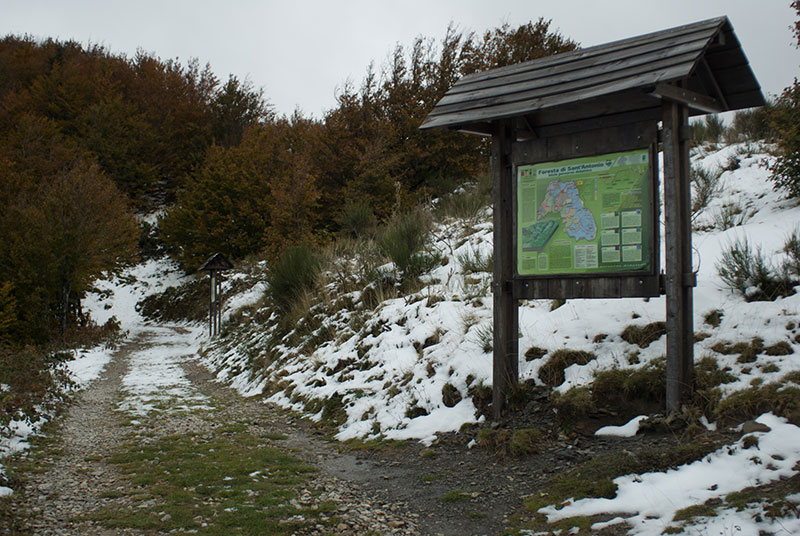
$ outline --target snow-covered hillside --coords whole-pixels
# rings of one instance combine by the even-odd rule
[[[147,295],[159,292],[170,286],[178,284],[185,278],[174,263],[165,259],[157,261],[153,260],[128,268],[122,273],[96,282],[95,287],[96,291],[91,293],[84,302],[84,310],[89,313],[92,319],[99,324],[104,324],[112,318],[119,322],[124,333],[129,337],[136,336],[144,327],[146,320],[138,313],[136,304]],[[98,378],[112,358],[115,349],[102,346],[94,348],[79,348],[74,351],[74,359],[64,364],[75,389],[82,389]],[[0,430],[0,460],[10,455],[24,451],[30,447],[29,438],[40,430],[53,416],[47,412],[40,412],[39,419],[34,422],[27,420],[11,421],[7,430]],[[0,485],[0,497],[11,494],[12,488]],[[0,463],[0,484],[5,480],[4,466]],[[194,332],[198,334],[203,333],[202,328]]]
[[[488,208],[468,220],[449,219],[435,225],[433,246],[443,259],[424,278],[421,287],[397,297],[373,287],[356,290],[342,286],[361,261],[353,251],[336,261],[340,277],[331,277],[323,295],[310,299],[313,322],[300,320],[296,329],[276,336],[277,313],[267,305],[264,262],[227,274],[223,334],[209,341],[198,326],[190,333],[202,344],[200,355],[221,381],[231,384],[245,396],[265,394],[268,400],[314,419],[337,423],[337,439],[367,438],[412,439],[431,445],[441,433],[459,431],[463,425],[484,420],[478,408],[492,383],[491,212]],[[800,207],[772,189],[768,168],[771,157],[760,147],[745,144],[697,151],[692,166],[721,173],[718,193],[694,220],[694,263],[699,279],[694,295],[695,360],[712,359],[728,378],[718,386],[723,397],[762,385],[800,389],[800,293],[770,301],[746,301],[745,295],[728,287],[717,273],[724,250],[745,240],[776,267],[788,257],[783,248],[798,226]],[[630,512],[608,523],[629,522],[634,534],[662,534],[679,509],[726,497],[728,493],[794,476],[800,463],[799,428],[767,412],[751,434],[695,462],[667,472],[616,478],[619,492],[614,500],[587,499],[540,510],[552,520],[601,512]],[[665,336],[641,347],[622,338],[626,328],[647,326],[665,320],[665,298],[651,299],[528,301],[520,307],[520,379],[542,385],[541,372],[556,351],[566,349],[590,352],[595,358],[566,368],[561,383],[550,387],[559,394],[591,383],[602,370],[646,368],[665,355]],[[135,335],[145,324],[135,305],[145,296],[184,281],[174,265],[165,260],[143,263],[108,281],[100,281],[85,305],[100,324],[114,315],[128,332]],[[757,504],[740,510],[722,507],[712,519],[703,518],[680,525],[684,533],[723,533],[732,528],[790,534],[800,532],[800,521],[783,515],[768,517]],[[78,378],[96,378],[110,354],[98,350],[71,364]],[[636,434],[641,418],[602,431],[621,436]],[[738,344],[754,350],[743,360],[743,351],[728,351]],[[784,497],[790,504],[800,504],[800,492]],[[391,264],[378,268],[391,273]]]
[[[221,378],[247,395],[269,393],[269,400],[317,419],[339,418],[337,439],[382,437],[433,442],[439,433],[459,430],[464,424],[481,421],[474,396],[491,385],[491,300],[488,261],[492,252],[491,214],[487,209],[478,222],[447,221],[436,228],[434,246],[445,260],[426,277],[426,286],[412,294],[383,301],[365,316],[355,312],[363,296],[358,291],[349,295],[356,307],[324,318],[314,333],[325,342],[294,347],[286,336],[278,347],[269,347],[270,333],[253,322],[246,327],[230,326],[224,337],[208,346],[205,357]],[[694,266],[699,278],[694,294],[695,360],[711,360],[728,378],[718,387],[724,396],[761,386],[800,387],[800,293],[771,301],[749,301],[725,284],[717,272],[724,250],[745,240],[775,268],[787,258],[783,248],[800,221],[800,206],[772,189],[768,168],[771,158],[762,148],[743,144],[695,151],[692,166],[720,174],[717,193],[694,220]],[[616,499],[585,499],[564,507],[558,504],[541,510],[551,521],[606,512],[629,512],[592,527],[592,531],[627,521],[633,534],[661,534],[669,527],[685,534],[730,533],[800,533],[800,521],[785,511],[765,514],[766,502],[739,509],[723,505],[702,516],[675,521],[682,509],[725,499],[730,493],[784,479],[796,474],[800,457],[799,428],[767,412],[759,418],[760,430],[697,461],[667,472],[616,478]],[[666,353],[664,335],[642,349],[621,336],[629,326],[644,326],[665,320],[665,299],[571,300],[557,307],[549,301],[528,301],[520,309],[520,379],[543,384],[538,372],[558,349],[583,350],[597,356],[586,364],[566,367],[564,381],[553,390],[563,393],[572,388],[587,385],[603,370],[647,367]],[[258,295],[268,290],[256,277],[244,297],[229,300],[228,318],[237,316],[236,306],[248,304],[238,318],[258,317]],[[628,436],[636,434],[641,416],[624,426],[604,428],[600,433]],[[729,349],[737,344],[759,349],[746,359]],[[800,492],[781,499],[789,510],[800,502]],[[240,274],[239,285],[249,279]]]
[[[427,285],[414,294],[386,300],[356,323],[354,311],[343,311],[323,320],[320,329],[336,334],[318,346],[266,348],[270,334],[254,324],[242,332],[232,327],[227,337],[208,347],[207,359],[219,372],[220,378],[233,383],[242,393],[253,394],[273,390],[270,400],[320,419],[327,403],[335,403],[345,414],[337,438],[367,437],[410,438],[432,441],[438,432],[454,431],[479,419],[471,394],[478,385],[491,385],[491,273],[473,269],[492,254],[491,218],[488,209],[477,224],[449,221],[437,226],[435,247],[446,260],[426,277]],[[757,363],[737,363],[737,355],[723,355],[712,349],[715,345],[762,338],[765,348],[783,341],[799,352],[800,346],[795,338],[800,328],[800,295],[750,303],[723,283],[716,270],[723,249],[745,238],[775,264],[782,260],[784,244],[797,225],[800,209],[773,189],[768,170],[769,156],[749,143],[695,153],[692,165],[710,170],[731,168],[720,175],[720,192],[695,219],[694,262],[699,277],[694,300],[695,331],[707,336],[695,346],[695,357],[711,356],[738,379],[721,387],[727,393],[749,387],[756,382],[773,382],[800,368],[800,361],[793,355],[759,355]],[[620,337],[627,326],[644,326],[665,319],[665,299],[570,300],[553,311],[551,301],[527,301],[520,309],[520,379],[541,382],[538,372],[554,351],[565,348],[592,352],[598,357],[585,365],[573,365],[565,370],[565,381],[555,389],[562,392],[591,382],[599,371],[611,368],[643,367],[665,354],[665,336],[642,349]],[[242,303],[252,304],[266,286],[255,278],[245,299],[230,298],[227,317]],[[522,356],[532,347],[548,350],[543,356],[529,360]],[[721,318],[717,327],[705,320],[714,313]],[[253,359],[259,353],[271,356],[265,360]],[[260,369],[247,365],[257,362],[266,364]],[[361,297],[355,292],[351,297],[356,305]]]

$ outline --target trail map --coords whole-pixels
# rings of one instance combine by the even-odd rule
[[[543,275],[611,272],[646,270],[650,267],[651,216],[650,212],[651,198],[649,150],[641,150],[531,165],[519,166],[517,170],[517,270],[520,275]]]

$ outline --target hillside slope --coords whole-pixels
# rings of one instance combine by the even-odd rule
[[[772,159],[761,146],[741,144],[722,148],[704,147],[693,154],[693,166],[715,177],[706,206],[698,208],[694,221],[694,264],[699,280],[694,296],[695,354],[695,396],[676,421],[652,415],[663,407],[665,338],[663,334],[665,299],[527,301],[520,306],[520,388],[513,393],[520,417],[483,427],[491,387],[491,212],[487,208],[466,219],[445,218],[435,225],[433,247],[441,261],[408,293],[372,282],[363,287],[358,275],[369,261],[358,248],[340,247],[319,296],[304,296],[308,310],[287,328],[270,302],[263,263],[231,277],[226,284],[230,290],[222,335],[207,345],[203,357],[219,378],[248,395],[264,395],[268,400],[335,427],[337,439],[413,439],[434,447],[444,433],[463,445],[536,452],[523,438],[554,434],[544,445],[580,434],[590,440],[592,434],[633,437],[642,429],[680,436],[687,449],[697,452],[667,469],[651,462],[673,456],[666,450],[648,462],[647,448],[631,446],[636,464],[604,469],[614,480],[599,478],[595,487],[607,481],[615,492],[559,489],[574,474],[595,470],[592,459],[567,474],[554,476],[547,488],[526,500],[526,510],[514,524],[517,535],[572,527],[572,533],[618,532],[626,524],[630,534],[715,533],[737,527],[745,533],[793,534],[798,530],[800,446],[800,297],[792,287],[797,284],[800,206],[773,190],[768,168]],[[396,283],[396,267],[387,263],[372,271]],[[751,270],[749,274],[720,277],[724,269]]]
[[[265,288],[259,270],[234,275],[237,287],[248,290],[228,299],[228,327],[222,337],[209,346],[207,357],[222,378],[248,394],[268,392],[272,401],[318,418],[338,415],[338,439],[378,437],[432,441],[438,432],[454,431],[481,418],[476,406],[486,404],[480,397],[491,383],[491,325],[490,262],[492,243],[490,212],[488,208],[472,221],[447,220],[436,225],[434,247],[444,260],[424,278],[425,286],[411,294],[382,301],[373,308],[367,307],[361,291],[344,292],[330,282],[328,299],[347,297],[351,306],[315,320],[320,325],[304,336],[299,326],[275,347],[269,322],[255,322]],[[772,189],[767,168],[771,158],[749,143],[695,153],[692,165],[709,170],[729,168],[720,175],[719,192],[695,219],[694,261],[698,276],[694,315],[695,332],[702,334],[695,348],[696,361],[708,355],[737,379],[720,387],[727,394],[760,382],[775,382],[800,368],[800,362],[792,356],[759,354],[756,363],[738,358],[740,353],[722,352],[728,344],[760,338],[763,348],[786,344],[797,352],[800,296],[750,302],[724,284],[716,270],[725,248],[745,239],[776,266],[785,256],[783,246],[795,228],[800,208]],[[626,328],[647,326],[665,320],[665,299],[571,300],[556,308],[549,300],[527,301],[520,308],[520,379],[542,385],[541,369],[559,349],[586,351],[597,357],[565,368],[563,381],[553,386],[558,393],[589,384],[600,371],[617,368],[644,368],[665,354],[665,336],[641,347],[622,336]],[[359,262],[357,256],[340,260],[343,271]]]
[[[768,169],[771,157],[759,146],[744,144],[724,148],[706,147],[693,154],[693,167],[715,173],[709,202],[694,218],[694,260],[699,279],[695,295],[695,397],[677,419],[660,418],[664,388],[664,299],[527,301],[520,308],[520,384],[509,400],[512,411],[499,423],[485,422],[491,390],[491,210],[474,206],[459,217],[440,217],[434,226],[423,277],[408,278],[366,239],[341,241],[324,251],[326,268],[313,292],[301,293],[281,311],[271,298],[266,262],[251,262],[226,275],[224,325],[220,337],[203,339],[200,356],[219,379],[248,396],[258,396],[323,423],[341,440],[409,439],[396,453],[371,453],[397,469],[392,490],[410,493],[421,511],[441,511],[446,501],[456,501],[449,515],[482,514],[516,534],[546,534],[563,530],[591,534],[723,533],[737,526],[744,533],[792,534],[800,531],[800,520],[794,515],[800,502],[800,361],[800,299],[792,287],[798,276],[798,206],[773,190]],[[140,265],[114,281],[96,284],[101,291],[88,305],[97,319],[114,314],[132,334],[144,323],[133,304],[168,285],[177,287],[171,296],[181,296],[185,279],[161,261]],[[738,281],[736,290],[718,274],[733,250],[746,246],[750,251],[737,257],[756,274]],[[521,508],[515,519],[500,519],[503,512]],[[449,476],[434,486],[431,471]],[[778,289],[773,301],[758,301]],[[106,294],[115,298],[103,306]]]

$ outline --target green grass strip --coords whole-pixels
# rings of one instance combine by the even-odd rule
[[[109,460],[117,465],[129,483],[123,493],[131,504],[127,507],[105,507],[89,517],[110,528],[129,528],[158,532],[172,531],[206,535],[265,534],[292,534],[304,525],[333,522],[322,515],[333,508],[329,505],[301,505],[297,500],[299,491],[315,471],[313,467],[288,453],[286,448],[278,448],[268,436],[258,437],[251,434],[244,427],[232,426],[213,435],[187,434],[164,437],[146,445],[130,443]]]

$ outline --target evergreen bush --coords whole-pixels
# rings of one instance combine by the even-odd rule
[[[493,257],[492,253],[483,254],[478,250],[469,250],[471,251],[456,254],[457,261],[458,261],[462,268],[464,273],[492,273],[493,269]]]
[[[717,272],[724,282],[731,288],[741,293],[747,301],[770,301],[793,294],[794,283],[791,278],[786,264],[776,267],[770,264],[765,258],[760,247],[752,248],[748,240],[744,238],[736,241],[723,251],[720,260],[717,264]]]
[[[788,257],[785,263],[787,270],[794,276],[800,276],[800,229],[795,229],[787,239],[784,246],[784,251]]]
[[[374,232],[377,225],[377,219],[372,209],[369,204],[365,202],[359,203],[347,203],[336,218],[336,222],[339,227],[339,232],[342,236],[352,238],[362,238],[371,236]]]
[[[773,124],[778,134],[777,158],[771,169],[774,187],[785,191],[790,198],[800,197],[800,84],[796,81],[794,85],[786,89],[779,99],[772,113]]]
[[[492,178],[490,174],[479,174],[474,182],[463,185],[453,192],[439,198],[435,208],[436,215],[440,220],[451,218],[465,221],[471,224],[477,223],[486,208],[492,206]]]
[[[726,130],[724,134],[725,141],[730,144],[748,142],[771,141],[776,137],[776,133],[775,129],[771,123],[771,116],[774,106],[773,102],[768,101],[765,106],[751,109],[737,111],[734,116],[732,123]]]
[[[430,237],[432,222],[430,212],[422,207],[410,212],[396,216],[387,223],[378,241],[378,246],[382,253],[389,257],[400,274],[402,280],[411,279],[433,268],[440,259],[437,255],[426,250]]]
[[[276,307],[285,313],[291,309],[292,305],[304,292],[312,290],[315,286],[322,269],[322,259],[316,248],[308,244],[301,244],[285,250],[270,269],[268,279],[270,295]]]
[[[705,115],[702,120],[692,124],[695,142],[700,144],[707,143],[716,144],[720,142],[725,131],[725,126],[723,120],[717,115],[713,114]]]
[[[137,309],[146,319],[158,321],[201,321],[207,319],[209,314],[209,285],[207,277],[200,276],[177,286],[169,287],[160,293],[148,295],[137,303]]]
[[[775,104],[770,113],[771,125],[777,133],[778,143],[775,162],[771,169],[773,173],[772,178],[776,190],[781,189],[786,191],[789,197],[800,197],[800,82],[796,78],[794,83],[786,88]],[[793,29],[796,40],[796,45],[800,47],[800,2],[794,1],[790,6],[795,9],[798,17]]]
[[[57,403],[65,398],[69,388],[74,385],[64,363],[74,357],[71,352],[52,352],[32,346],[13,348],[0,346],[0,436],[12,420],[35,422],[39,420],[41,414],[55,407]]]

